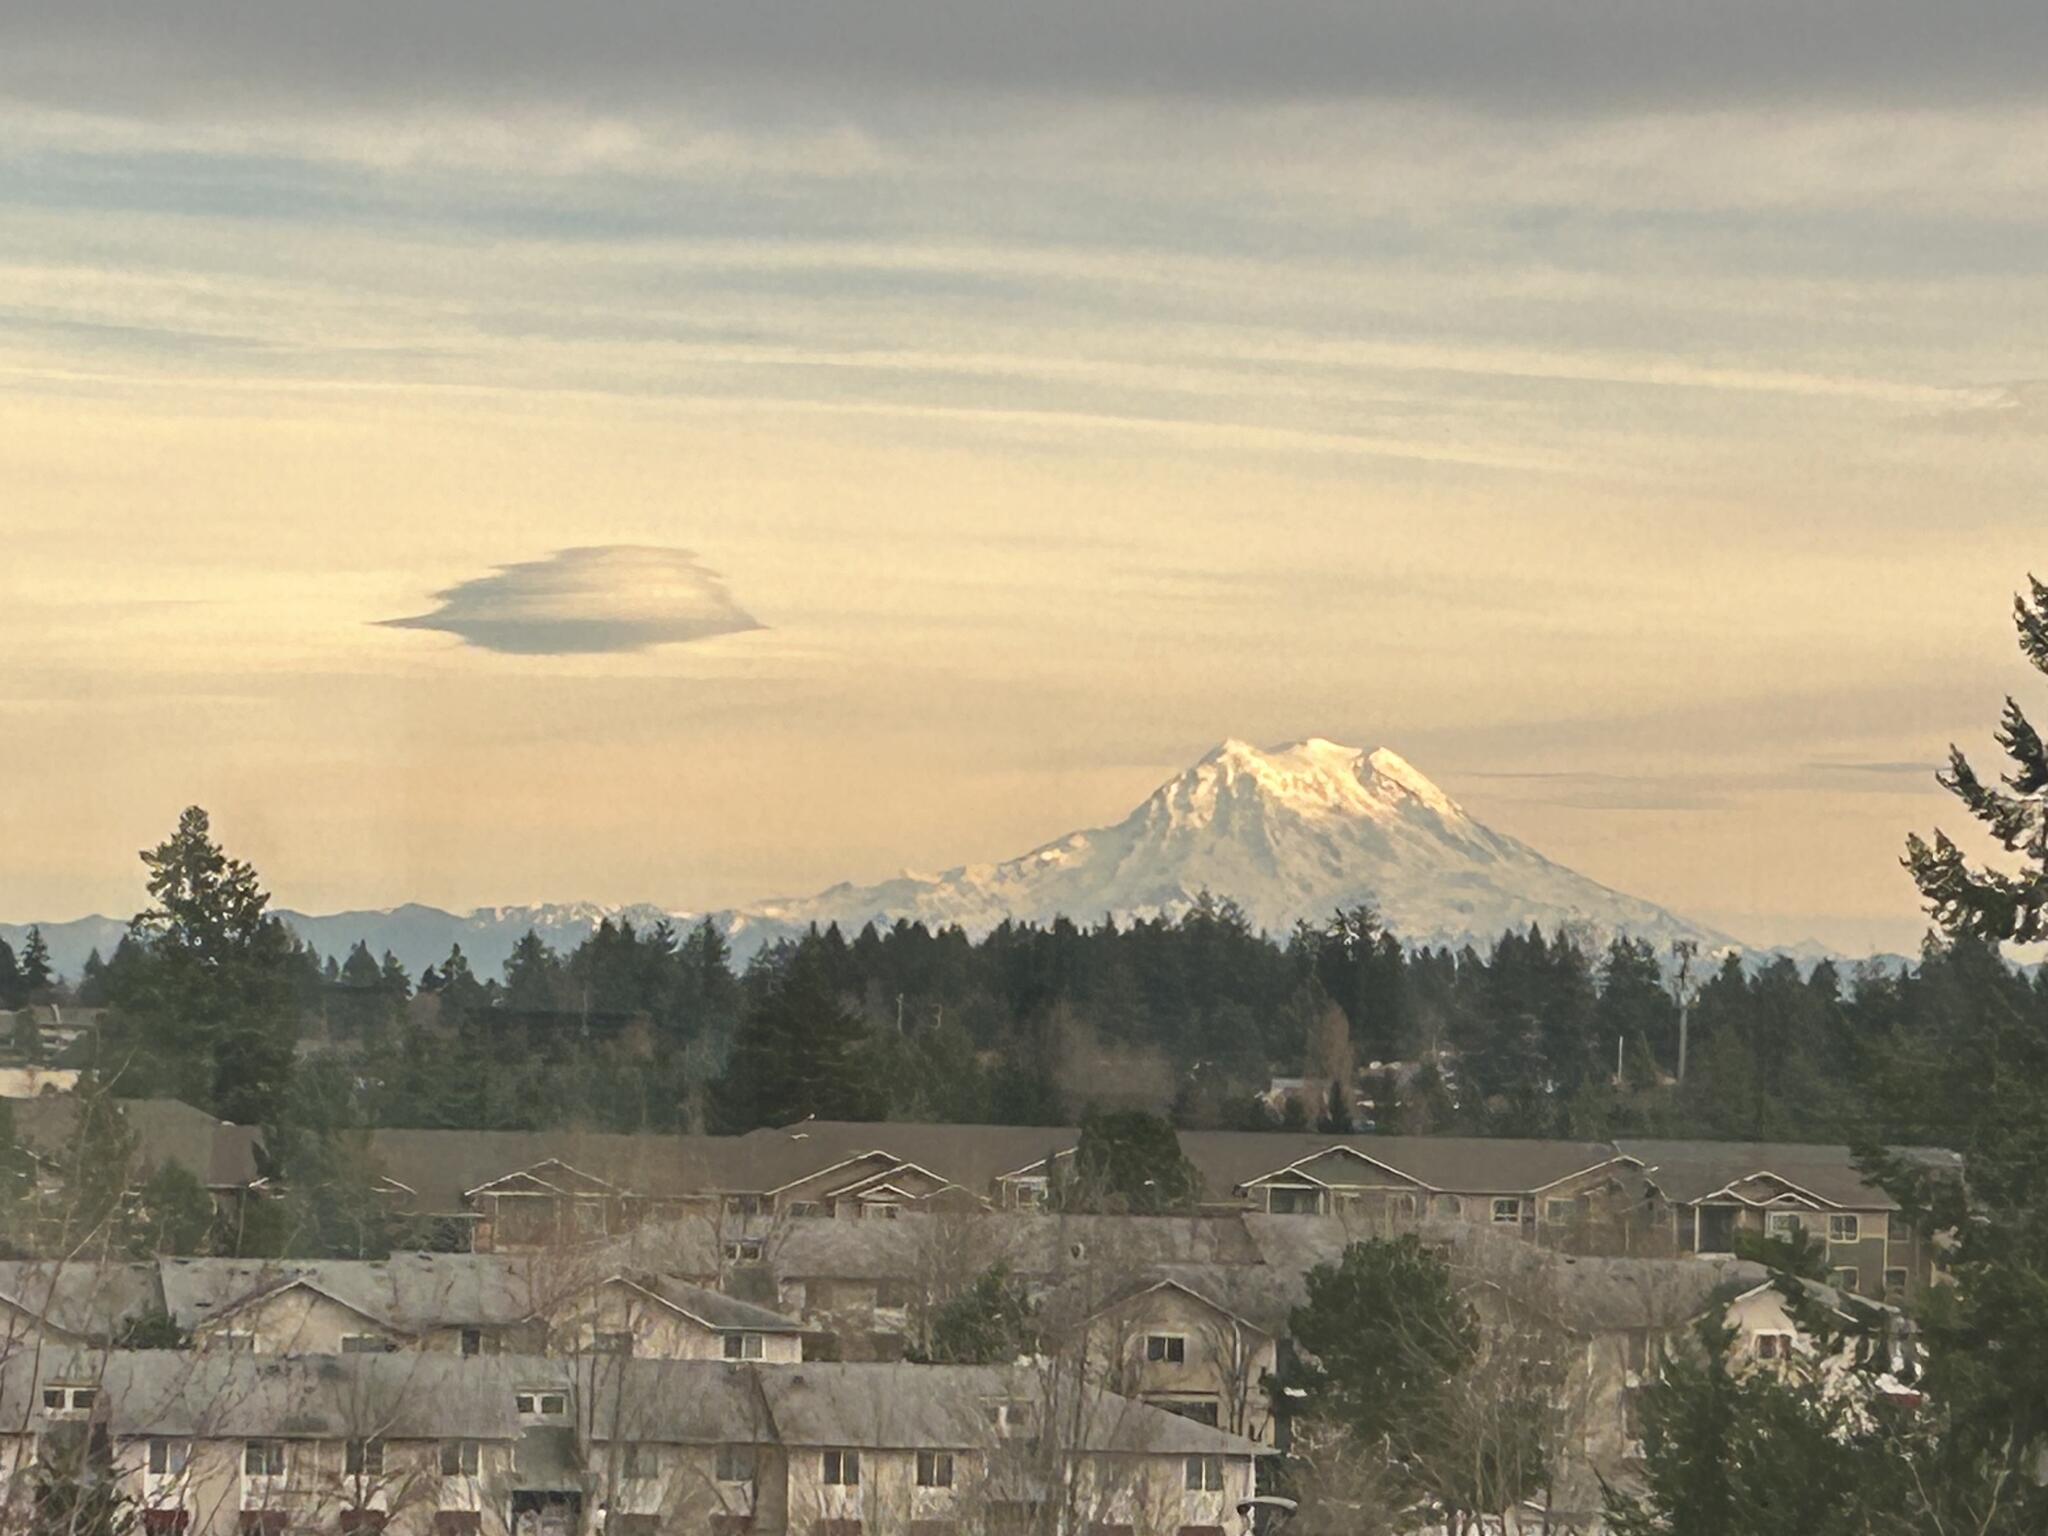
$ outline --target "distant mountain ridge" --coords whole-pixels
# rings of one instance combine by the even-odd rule
[[[1486,946],[1508,927],[1579,925],[1597,941],[1624,932],[1665,947],[1672,939],[1691,938],[1708,950],[1742,946],[1727,935],[1600,884],[1479,823],[1426,776],[1389,748],[1368,751],[1314,738],[1266,749],[1229,739],[1159,787],[1119,823],[1064,835],[1015,859],[765,901],[713,914],[742,956],[815,923],[838,922],[847,931],[901,919],[961,927],[977,937],[1006,919],[1044,923],[1063,915],[1078,923],[1180,914],[1206,892],[1236,901],[1255,926],[1280,935],[1301,919],[1320,921],[1339,908],[1370,901],[1393,930],[1412,943]],[[529,928],[558,949],[574,948],[605,918],[647,926],[665,919],[681,929],[705,915],[650,906],[574,902],[483,908],[461,915],[418,904],[318,915],[280,909],[281,917],[323,954],[343,955],[360,939],[379,955],[391,950],[414,975],[459,944],[479,975],[493,975]],[[74,978],[92,947],[110,954],[126,923],[94,917],[42,925],[57,968]],[[0,925],[0,936],[18,948],[26,925]]]

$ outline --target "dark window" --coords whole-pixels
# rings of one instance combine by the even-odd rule
[[[756,1453],[753,1445],[722,1445],[717,1449],[716,1464],[716,1480],[723,1483],[751,1484],[755,1477]]]
[[[345,1444],[345,1473],[351,1476],[381,1476],[384,1469],[384,1446],[380,1439],[352,1439]]]
[[[481,1512],[464,1510],[440,1510],[435,1512],[433,1519],[434,1536],[478,1536],[481,1525]]]
[[[1185,1486],[1190,1491],[1201,1491],[1216,1492],[1223,1489],[1223,1471],[1221,1458],[1212,1456],[1189,1456],[1186,1461],[1186,1473]]]
[[[916,1480],[918,1486],[932,1488],[951,1488],[954,1483],[954,1456],[947,1452],[921,1451],[917,1453]]]
[[[460,1331],[460,1351],[465,1356],[477,1356],[482,1354],[484,1338],[483,1331],[477,1328],[466,1328]]]
[[[823,1482],[829,1486],[856,1487],[860,1485],[860,1453],[855,1450],[829,1450],[823,1453],[822,1464]]]
[[[451,1440],[441,1442],[439,1460],[441,1473],[445,1476],[478,1476],[480,1469],[480,1443],[472,1440]]]
[[[244,1469],[247,1476],[279,1477],[285,1474],[285,1447],[281,1440],[252,1440],[245,1443]]]
[[[1186,1362],[1186,1338],[1178,1335],[1152,1334],[1146,1338],[1146,1357],[1148,1361],[1178,1364]]]

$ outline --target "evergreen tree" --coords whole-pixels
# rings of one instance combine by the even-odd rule
[[[1446,1262],[1410,1234],[1392,1240],[1351,1244],[1337,1261],[1315,1265],[1306,1276],[1307,1299],[1290,1313],[1289,1335],[1295,1346],[1272,1385],[1276,1413],[1302,1415],[1349,1433],[1362,1448],[1381,1445],[1402,1422],[1427,1412],[1428,1405],[1471,1360],[1478,1344],[1478,1321],[1456,1291]]]
[[[39,926],[32,926],[27,932],[19,962],[19,973],[26,1000],[31,1002],[41,1000],[52,987],[56,979],[51,960],[50,953]]]
[[[0,1008],[13,1009],[23,1006],[26,1001],[26,988],[21,976],[15,952],[4,938],[0,938]]]
[[[720,1129],[737,1132],[764,1125],[783,1125],[806,1119],[871,1119],[886,1099],[864,1069],[863,1032],[858,1019],[844,1004],[832,981],[840,959],[828,941],[815,930],[751,974],[755,988],[712,1100],[714,1116]]]
[[[174,835],[142,856],[154,905],[131,923],[132,952],[109,976],[115,1013],[107,1044],[120,1054],[100,1065],[116,1081],[144,1084],[243,1123],[263,1123],[281,1106],[290,1081],[297,1027],[296,973],[300,960],[287,930],[267,911],[269,899],[251,865],[228,856],[213,839],[205,811],[195,806],[184,812]]]
[[[1149,1215],[1192,1210],[1200,1195],[1200,1176],[1182,1152],[1171,1122],[1140,1111],[1119,1111],[1084,1115],[1070,1168],[1060,1177],[1053,1199],[1062,1209]]]
[[[1909,838],[1906,864],[1937,922],[1950,934],[2024,943],[2048,938],[2048,747],[2016,701],[2009,697],[1995,738],[2013,764],[2000,789],[1982,782],[1959,747],[1951,747],[1949,767],[1939,779],[2007,852],[2021,854],[2029,867],[2013,873],[1971,866],[1956,843],[1938,830],[1931,845],[1916,836]],[[2031,595],[2015,598],[2015,618],[2021,651],[2035,668],[2048,676],[2048,585],[2030,577]]]

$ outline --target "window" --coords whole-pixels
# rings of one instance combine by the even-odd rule
[[[340,1536],[354,1536],[358,1533],[378,1533],[384,1529],[388,1518],[386,1511],[355,1508],[339,1510],[337,1524]]]
[[[787,1214],[793,1218],[816,1218],[824,1215],[824,1208],[820,1202],[812,1201],[793,1201],[787,1208]]]
[[[186,1530],[190,1523],[190,1513],[183,1509],[150,1508],[142,1511],[142,1529],[146,1536],[174,1536]]]
[[[1192,1399],[1160,1398],[1147,1398],[1147,1402],[1153,1406],[1182,1418],[1214,1427],[1220,1424],[1219,1403],[1214,1398]]]
[[[92,1387],[69,1387],[57,1386],[43,1389],[42,1400],[44,1410],[52,1414],[71,1415],[82,1415],[90,1412],[96,1397],[96,1389]]]
[[[439,1465],[442,1476],[459,1476],[474,1477],[480,1474],[480,1443],[473,1440],[448,1440],[440,1443]]]
[[[598,1354],[629,1357],[634,1354],[635,1337],[631,1331],[602,1331],[593,1333],[592,1352]]]
[[[1883,1273],[1883,1287],[1885,1296],[1889,1298],[1901,1297],[1906,1293],[1909,1283],[1909,1274],[1906,1268],[1886,1268]]]
[[[1647,1370],[1649,1359],[1649,1334],[1647,1328],[1629,1328],[1625,1336],[1625,1371],[1639,1376]]]
[[[1044,1181],[1031,1180],[1017,1182],[1014,1187],[1014,1203],[1018,1209],[1034,1209],[1041,1205],[1046,1198],[1047,1187]]]
[[[1495,1224],[1519,1224],[1522,1216],[1522,1202],[1518,1197],[1494,1198],[1491,1203],[1491,1221]]]
[[[382,1441],[377,1439],[351,1439],[345,1445],[345,1473],[350,1476],[379,1477],[384,1472],[384,1446]]]
[[[1457,1195],[1439,1195],[1435,1201],[1437,1215],[1455,1218],[1463,1215],[1463,1203]]]
[[[1544,1210],[1544,1218],[1549,1224],[1569,1224],[1577,1221],[1579,1214],[1578,1201],[1574,1198],[1550,1198],[1545,1201]]]
[[[483,1353],[484,1335],[482,1330],[477,1328],[464,1328],[460,1334],[460,1353],[465,1356],[478,1356]]]
[[[1145,1338],[1145,1355],[1148,1362],[1178,1364],[1186,1363],[1186,1338],[1180,1335],[1152,1334]]]
[[[757,1239],[742,1239],[725,1243],[723,1247],[724,1256],[728,1263],[759,1263],[763,1257],[763,1243]]]
[[[1837,1289],[1849,1294],[1856,1294],[1859,1286],[1859,1271],[1853,1267],[1840,1267],[1833,1270],[1833,1284]]]
[[[718,1482],[732,1484],[751,1484],[755,1477],[756,1454],[753,1445],[720,1445],[717,1450],[715,1475]]]
[[[829,1450],[823,1453],[822,1464],[822,1480],[827,1486],[857,1487],[860,1483],[860,1453],[855,1450]]]
[[[954,1483],[954,1457],[950,1452],[918,1451],[916,1463],[916,1486],[930,1488],[951,1488]]]
[[[1853,1243],[1860,1240],[1860,1218],[1857,1214],[1834,1213],[1829,1216],[1828,1238],[1831,1243]]]
[[[908,1281],[901,1279],[883,1279],[877,1285],[876,1304],[877,1308],[896,1309],[909,1307],[911,1299],[911,1287]]]
[[[1296,1187],[1267,1187],[1267,1207],[1269,1212],[1275,1214],[1317,1214],[1320,1208],[1319,1193],[1316,1189]]]
[[[728,1197],[725,1204],[727,1214],[744,1218],[760,1215],[761,1201],[758,1195],[748,1194]]]
[[[566,1396],[559,1392],[535,1391],[523,1391],[515,1394],[515,1411],[521,1416],[527,1418],[556,1418],[564,1416],[567,1411]]]
[[[481,1526],[481,1512],[464,1510],[441,1510],[435,1512],[432,1523],[434,1536],[478,1536]]]
[[[281,1440],[250,1440],[245,1443],[244,1474],[251,1477],[282,1477],[285,1472],[285,1446]]]
[[[654,1446],[629,1441],[622,1448],[620,1463],[620,1475],[626,1480],[643,1480],[659,1476],[659,1458]]]
[[[757,1333],[728,1333],[723,1336],[723,1354],[725,1359],[733,1361],[748,1360],[761,1360],[764,1356],[765,1342],[764,1335]]]
[[[1212,1456],[1189,1456],[1186,1461],[1186,1475],[1185,1486],[1188,1491],[1219,1492],[1223,1489],[1223,1470],[1221,1458]]]
[[[148,1442],[147,1469],[150,1474],[164,1476],[181,1474],[185,1470],[189,1454],[189,1444],[186,1440],[152,1437]]]
[[[1789,1360],[1792,1356],[1792,1336],[1786,1332],[1757,1333],[1754,1338],[1754,1352],[1760,1360]]]
[[[394,1346],[390,1341],[379,1335],[365,1334],[347,1334],[341,1336],[340,1344],[342,1354],[363,1353],[380,1353],[393,1352]]]

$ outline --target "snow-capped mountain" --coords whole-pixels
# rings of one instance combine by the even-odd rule
[[[1388,748],[1370,752],[1312,739],[1265,750],[1229,740],[1159,788],[1114,826],[1075,832],[1011,860],[767,901],[712,915],[729,933],[739,956],[816,923],[838,922],[847,933],[900,918],[982,934],[1007,918],[1044,923],[1062,914],[1077,922],[1180,914],[1206,892],[1236,900],[1255,926],[1280,935],[1299,919],[1321,921],[1339,908],[1370,901],[1393,931],[1413,943],[1487,946],[1510,926],[1580,924],[1596,941],[1623,932],[1664,944],[1688,936],[1712,951],[1737,941],[1556,865],[1522,842],[1481,825],[1418,770]],[[321,953],[342,956],[360,939],[377,955],[391,950],[414,975],[459,944],[478,975],[493,975],[529,928],[559,950],[572,949],[606,917],[643,928],[666,918],[681,929],[702,916],[652,907],[571,903],[482,908],[460,915],[421,905],[317,916],[283,910],[283,918]],[[58,970],[74,977],[93,944],[109,953],[123,926],[107,918],[90,918],[44,928]],[[0,924],[0,936],[19,948],[24,928]]]
[[[1487,945],[1508,927],[1577,923],[1599,938],[1626,932],[1658,943],[1689,936],[1711,950],[1736,941],[1554,864],[1529,846],[1481,825],[1424,775],[1389,748],[1368,752],[1319,738],[1264,750],[1230,739],[1169,781],[1114,826],[1076,832],[1006,862],[957,868],[936,876],[907,875],[866,888],[841,884],[811,897],[762,902],[730,917],[736,943],[836,920],[849,933],[865,922],[905,918],[982,933],[1007,918],[1039,922],[1179,914],[1205,891],[1236,900],[1256,927],[1282,934],[1298,919],[1320,921],[1339,908],[1370,901],[1393,931],[1412,943]]]

